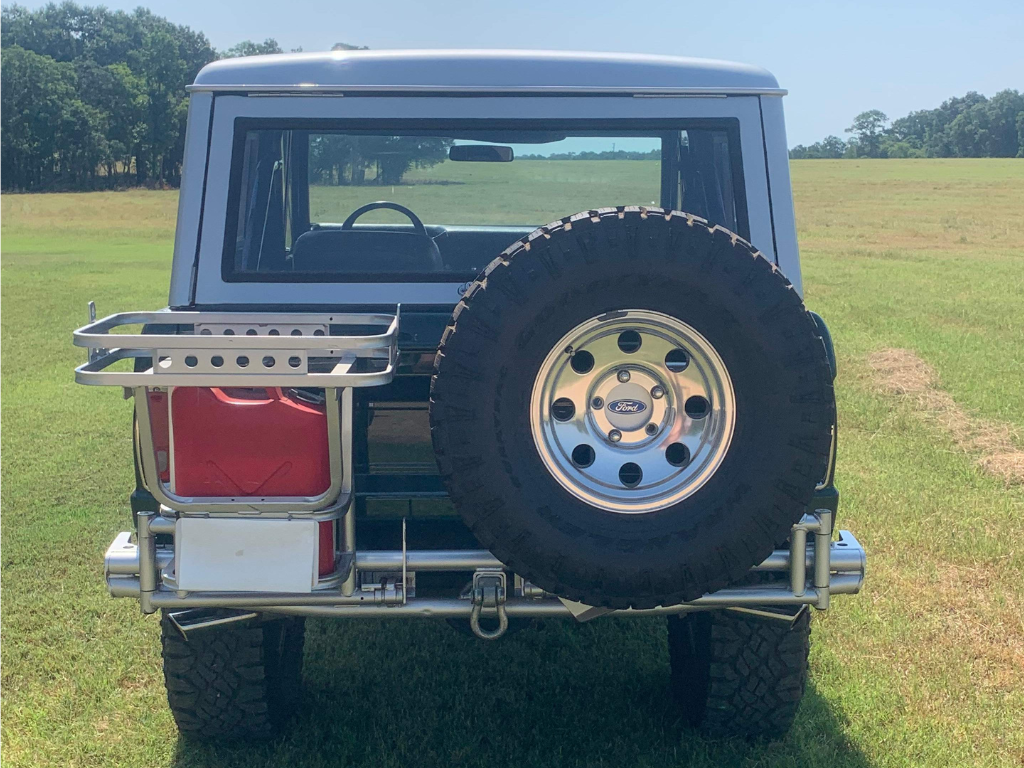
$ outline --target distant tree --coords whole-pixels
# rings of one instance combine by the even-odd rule
[[[132,161],[146,134],[146,122],[148,99],[143,79],[131,71],[127,64],[120,63],[103,66],[88,60],[80,60],[76,65],[79,94],[104,117],[107,150],[101,163],[104,167],[107,187],[125,184],[132,167]]]
[[[906,116],[893,121],[888,133],[893,142],[906,144],[906,145],[922,152],[930,137],[935,131],[936,121],[932,110],[923,110],[910,113]]]
[[[854,134],[856,140],[858,155],[875,158],[882,156],[881,151],[881,140],[889,119],[881,110],[870,110],[861,113],[855,118],[853,123],[845,132]]]
[[[354,138],[348,136],[333,134],[311,134],[309,141],[309,174],[310,182],[322,185],[345,185],[351,183],[361,183],[358,180],[346,175],[346,170],[352,167],[354,148]]]
[[[11,157],[15,146],[30,152],[25,143],[13,140],[21,128],[15,121],[29,120],[37,102],[59,103],[60,120],[47,130],[34,120],[40,147],[60,132],[60,144],[50,160],[51,172],[39,171],[38,156],[24,157],[5,165],[2,180],[4,189],[86,188],[123,182],[130,171],[135,183],[179,183],[187,101],[184,88],[215,55],[205,37],[141,8],[129,13],[62,2],[30,11],[17,5],[3,6],[0,45],[5,52],[18,48],[59,66],[55,68],[20,54],[10,59],[12,70],[4,73],[4,131],[0,139],[5,157]],[[22,79],[32,82],[47,81],[47,88],[23,91]],[[22,174],[8,171],[23,164],[36,170]]]
[[[413,167],[430,167],[444,160],[452,143],[450,139],[408,136],[354,136],[335,134],[311,134],[309,145],[309,171],[312,182],[324,185],[359,185],[367,183],[368,171],[372,172],[369,183],[380,185],[396,185],[401,183],[406,172]]]
[[[821,158],[837,159],[843,157],[846,150],[846,142],[834,135],[828,135],[821,143]]]
[[[950,157],[957,156],[957,150],[950,134],[949,127],[960,115],[978,105],[985,103],[986,97],[979,93],[972,91],[961,97],[954,97],[943,102],[937,109],[933,111],[934,129],[926,148],[929,156],[938,157]]]
[[[341,42],[337,42],[332,46],[331,50],[334,51],[366,50],[369,50],[369,48],[365,46],[356,46]]]
[[[272,38],[268,38],[261,43],[256,43],[250,40],[245,40],[231,47],[220,53],[220,58],[231,58],[273,54],[279,54],[284,52],[280,47],[276,40]]]
[[[408,136],[370,136],[361,138],[356,161],[367,167],[374,167],[376,183],[382,185],[395,185],[401,183],[404,174],[412,167],[430,167],[444,160],[452,143],[450,139]]]
[[[991,128],[991,137],[986,156],[999,157],[1016,157],[1022,145],[1017,125],[1018,117],[1024,113],[1024,94],[1014,90],[1007,89],[997,93],[988,101],[986,108]]]
[[[76,89],[73,66],[13,45],[4,45],[0,53],[0,120],[2,181],[5,189],[34,189],[51,187],[60,174],[60,162],[66,139],[64,135]]]
[[[882,141],[882,156],[889,158],[901,158],[924,157],[923,150],[906,141],[897,141],[893,137],[886,135]]]
[[[951,122],[943,128],[943,144],[949,155],[959,157],[1016,157],[1021,145],[1017,122],[1018,116],[1024,112],[1024,95],[1014,90],[1005,90],[998,93],[991,99],[981,97],[966,108],[961,110]]]
[[[809,146],[798,145],[790,151],[790,159],[835,159],[842,158],[847,150],[847,143],[837,136],[831,135],[822,140]]]

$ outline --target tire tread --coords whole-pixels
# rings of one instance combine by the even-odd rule
[[[165,613],[161,619],[161,637],[164,677],[168,703],[180,732],[185,735],[206,740],[266,739],[276,734],[297,701],[301,672],[301,659],[304,640],[304,622],[300,619],[288,619],[255,625],[205,629],[186,640]]]
[[[788,731],[794,721],[806,687],[810,641],[810,612],[805,610],[792,626],[780,621],[753,618],[721,611],[686,615],[669,618],[669,645],[672,691],[684,714],[687,723],[713,737],[780,738]]]

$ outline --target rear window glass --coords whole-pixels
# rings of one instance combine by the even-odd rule
[[[240,123],[236,137],[224,259],[224,278],[236,281],[412,281],[453,282],[471,279],[507,246],[539,226],[583,210],[628,205],[659,205],[692,213],[748,237],[735,127],[726,124],[635,130],[561,130],[524,128],[488,130],[375,130],[255,126]]]

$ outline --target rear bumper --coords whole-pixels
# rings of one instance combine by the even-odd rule
[[[415,597],[415,573],[432,571],[466,572],[468,576],[501,573],[505,567],[486,550],[424,550],[360,551],[354,547],[341,549],[336,573],[321,580],[309,593],[184,591],[178,590],[173,544],[156,546],[156,535],[175,536],[175,521],[166,507],[163,515],[140,513],[138,537],[122,531],[107,550],[105,561],[106,581],[112,597],[138,598],[143,612],[195,608],[231,608],[289,615],[350,617],[415,617],[470,618],[475,606],[469,597],[423,598]],[[828,609],[832,595],[856,594],[862,586],[866,565],[865,550],[851,533],[842,529],[833,541],[832,511],[823,509],[807,515],[791,529],[790,548],[777,550],[751,572],[786,575],[765,584],[722,589],[686,603],[645,610],[606,610],[574,603],[545,592],[510,572],[502,606],[508,617],[565,617],[583,620],[607,613],[630,616],[685,613],[691,611],[726,608],[754,612],[767,612],[811,606],[821,610]]]

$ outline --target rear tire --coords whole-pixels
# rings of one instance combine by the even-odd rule
[[[242,624],[198,631],[186,640],[164,612],[161,621],[163,664],[168,703],[181,734],[204,740],[268,739],[278,734],[297,706],[300,696],[302,655],[304,644],[304,618],[289,618],[256,624]]]
[[[810,612],[805,609],[794,624],[768,619],[759,619],[725,611],[697,612],[668,618],[668,634],[672,690],[688,724],[712,737],[779,738],[785,735],[793,723],[806,686],[810,635]]]

